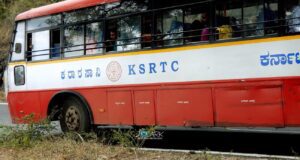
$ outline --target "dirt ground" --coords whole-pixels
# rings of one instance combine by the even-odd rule
[[[248,160],[247,158],[229,157],[218,156],[214,156],[206,154],[198,154],[178,153],[156,152],[151,152],[141,151],[133,149],[121,147],[106,146],[102,144],[94,142],[79,142],[67,140],[58,140],[56,141],[44,141],[30,148],[16,148],[0,147],[0,160],[41,160],[39,159],[48,160],[136,160],[134,159],[141,160],[241,160]]]

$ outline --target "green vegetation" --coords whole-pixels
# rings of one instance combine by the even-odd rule
[[[57,2],[62,0],[0,0],[0,63],[0,73],[2,73],[5,67],[6,63],[7,56],[8,56],[11,39],[11,35],[14,27],[14,20],[16,16],[20,13],[33,8],[51,3]]]
[[[101,135],[97,135],[94,133],[84,134],[72,133],[68,133],[56,135],[51,134],[50,131],[54,128],[46,121],[39,123],[34,123],[32,114],[24,119],[30,124],[26,125],[18,125],[14,127],[1,126],[0,129],[1,130],[6,132],[0,132],[0,159],[10,160],[19,159],[28,159],[32,160],[47,159],[56,159],[71,160],[75,159],[98,160],[115,159],[115,160],[147,159],[177,159],[188,160],[192,159],[199,160],[231,159],[224,157],[207,155],[206,153],[202,154],[186,153],[156,152],[143,151],[138,149],[143,144],[144,140],[136,140],[137,133],[131,130],[110,130],[100,131]]]

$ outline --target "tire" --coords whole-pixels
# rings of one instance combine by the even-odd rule
[[[60,119],[60,123],[62,131],[65,132],[78,132],[80,133],[85,132],[89,132],[91,127],[91,124],[89,115],[86,107],[78,98],[72,97],[68,97],[64,102],[63,104],[62,115]]]

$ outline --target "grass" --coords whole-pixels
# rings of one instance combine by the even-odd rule
[[[25,126],[10,127],[4,126],[0,126],[4,132],[0,132],[0,159],[11,160],[38,160],[42,159],[51,160],[133,160],[131,159],[146,160],[166,159],[175,160],[198,160],[241,159],[238,158],[214,156],[206,154],[178,153],[158,152],[142,151],[138,149],[143,145],[144,140],[136,140],[136,133],[132,131],[125,131],[117,130],[104,132],[100,135],[95,133],[83,134],[73,133],[54,135],[49,134],[49,130],[53,129],[51,125],[47,121],[36,124],[31,122]],[[27,120],[33,118],[30,115]]]
[[[41,159],[58,160],[131,160],[135,159],[142,160],[154,160],[158,159],[177,160],[217,160],[222,159],[229,160],[240,159],[242,158],[226,157],[216,156],[212,156],[205,154],[199,154],[177,153],[155,152],[150,152],[131,149],[126,147],[106,145],[95,141],[80,142],[66,138],[55,138],[57,139],[47,140],[38,143],[34,146],[29,148],[9,148],[4,147],[0,148],[0,159],[10,160],[19,159],[37,160]]]
[[[77,133],[68,133],[56,135],[51,134],[51,132],[54,128],[49,121],[44,121],[37,123],[33,122],[34,117],[33,115],[29,115],[22,120],[28,123],[27,125],[18,125],[14,127],[0,126],[0,160],[38,160],[42,159],[49,160],[133,160],[131,159],[140,160],[158,160],[162,159],[179,160],[229,160],[244,159],[246,158],[234,157],[214,156],[204,153],[203,154],[187,153],[162,152],[146,151],[139,150],[139,148],[143,146],[145,140],[137,138],[138,134],[136,131],[130,130],[98,130],[98,133],[85,133],[81,134]],[[148,133],[152,133],[156,130],[153,126],[148,128],[144,128],[143,131],[148,131]]]
[[[103,142],[103,137],[96,136],[93,132],[92,134],[79,135],[76,133],[71,133],[67,134],[57,135],[55,136],[51,135],[47,135],[42,138],[30,138],[31,144],[27,145],[29,143],[22,143],[18,145],[6,145],[12,142],[10,141],[4,145],[0,145],[0,159],[11,160],[38,160],[42,159],[49,160],[166,160],[233,160],[246,159],[244,158],[234,157],[214,156],[207,154],[179,153],[166,152],[162,152],[142,151],[138,149],[140,147],[128,147],[120,141],[117,144],[119,145],[112,145],[109,143]],[[25,137],[32,134],[26,130],[26,132],[23,131],[17,135],[22,135]],[[121,132],[117,131],[117,137],[119,137]],[[112,140],[116,142],[116,139]],[[126,145],[128,142],[125,142]]]

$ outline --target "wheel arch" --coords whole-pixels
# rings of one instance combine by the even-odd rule
[[[52,96],[50,101],[48,105],[47,114],[50,120],[58,120],[59,118],[59,116],[62,110],[62,103],[64,99],[71,96],[79,99],[83,104],[88,113],[88,114],[91,124],[94,124],[94,119],[92,111],[88,102],[81,94],[75,91],[69,90],[65,90],[63,91],[57,92],[56,94]]]

